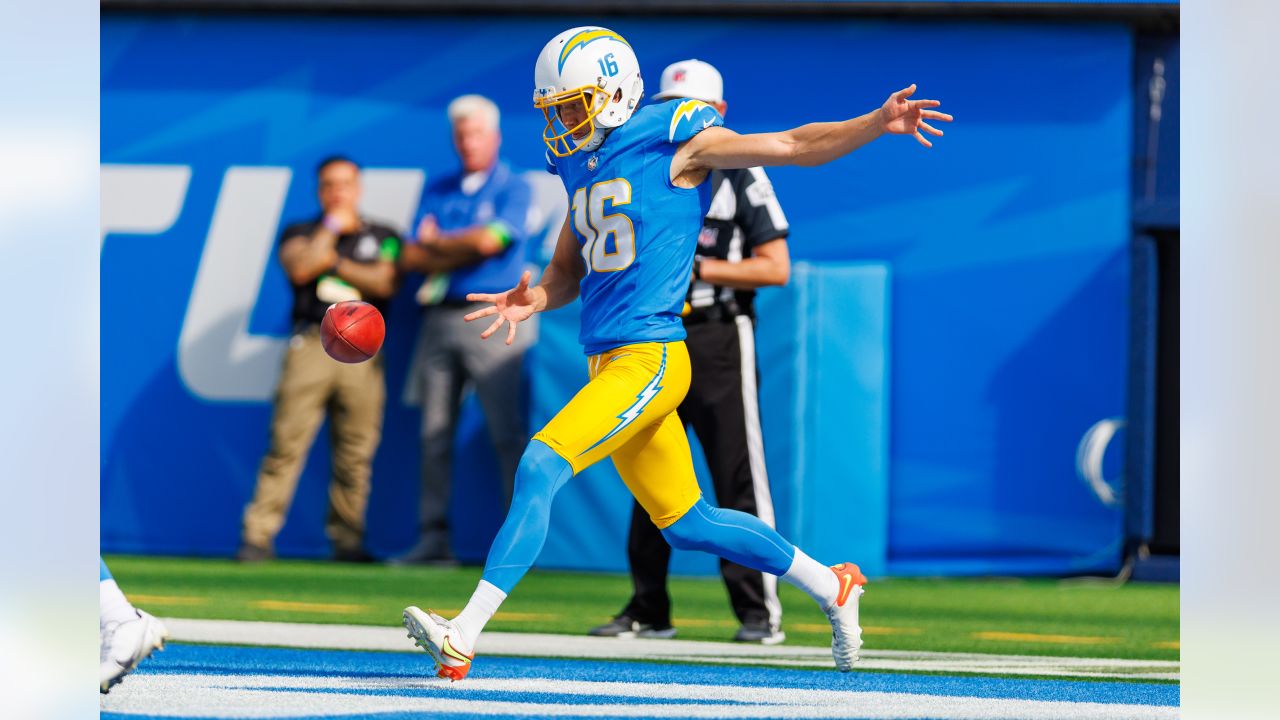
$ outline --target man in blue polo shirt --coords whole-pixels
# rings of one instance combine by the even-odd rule
[[[461,169],[428,183],[423,195],[415,243],[408,243],[401,257],[401,269],[426,275],[416,297],[423,308],[422,323],[406,392],[422,405],[422,486],[419,542],[397,561],[407,563],[452,563],[447,519],[453,438],[464,389],[473,387],[481,404],[490,436],[497,451],[506,499],[510,500],[516,467],[528,437],[520,407],[521,358],[535,336],[522,334],[512,347],[484,342],[462,319],[484,304],[466,302],[467,293],[499,293],[517,284],[524,268],[526,239],[532,204],[532,188],[499,159],[499,110],[493,102],[479,95],[464,95],[447,106]]]

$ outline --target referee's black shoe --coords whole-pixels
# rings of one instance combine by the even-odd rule
[[[614,618],[609,622],[593,628],[587,633],[591,636],[602,637],[610,637],[622,639],[647,638],[652,639],[670,639],[676,636],[678,630],[669,624],[657,625],[639,622],[625,613]]]
[[[335,562],[363,564],[376,562],[378,560],[363,547],[340,547],[334,549],[331,560]]]
[[[742,625],[733,638],[733,642],[752,643],[767,645],[775,645],[784,642],[786,638],[785,633],[766,622],[760,623],[747,623]]]

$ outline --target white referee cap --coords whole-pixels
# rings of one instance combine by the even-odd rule
[[[665,100],[675,98],[688,98],[710,103],[723,103],[723,80],[718,70],[710,64],[696,59],[677,61],[666,67],[662,73],[659,92],[652,97],[656,100]]]

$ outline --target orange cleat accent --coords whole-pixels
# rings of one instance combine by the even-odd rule
[[[854,586],[864,586],[868,581],[855,563],[840,563],[829,568],[835,573],[840,584],[840,588],[835,603],[837,607],[843,607],[847,601]]]
[[[460,652],[453,647],[447,635],[440,650],[442,654],[462,664],[452,665],[438,662],[438,677],[456,681],[464,679],[470,671],[474,657],[474,653],[469,655]]]
[[[851,671],[857,661],[862,644],[861,637],[862,632],[858,622],[860,599],[867,581],[858,566],[852,563],[841,563],[830,567],[839,582],[839,591],[834,604],[826,610],[832,625],[832,652],[837,670],[844,672]]]
[[[464,679],[468,673],[472,664],[468,663],[465,665],[458,667],[440,664],[438,666],[437,677],[455,682]]]
[[[457,682],[468,675],[475,653],[465,653],[456,648],[449,635],[458,631],[450,621],[430,611],[426,612],[415,606],[410,606],[403,611],[403,624],[417,645],[428,652],[436,665],[437,677]]]

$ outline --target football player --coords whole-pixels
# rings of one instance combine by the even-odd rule
[[[167,632],[164,626],[155,617],[134,607],[123,594],[104,562],[100,558],[100,693],[106,693],[127,674],[156,650],[163,650]]]
[[[535,66],[534,106],[544,112],[547,170],[561,177],[571,202],[554,254],[538,285],[531,286],[528,271],[516,287],[502,294],[474,294],[467,299],[494,303],[465,319],[494,318],[481,337],[491,337],[507,324],[506,343],[513,343],[519,323],[582,297],[581,340],[588,358],[589,383],[531,440],[520,461],[510,511],[490,550],[480,583],[462,612],[451,620],[410,606],[402,616],[411,637],[435,658],[438,676],[458,681],[468,675],[480,631],[535,560],[546,539],[553,496],[575,473],[608,456],[626,485],[673,548],[702,550],[779,577],[803,590],[816,600],[832,622],[834,663],[841,672],[851,670],[862,642],[857,609],[866,579],[853,562],[824,567],[753,515],[711,506],[701,497],[683,425],[675,412],[690,384],[690,365],[680,316],[709,194],[705,179],[712,170],[762,166],[826,164],[885,134],[906,134],[931,147],[923,133],[942,135],[929,121],[951,121],[935,100],[911,100],[915,85],[892,94],[881,107],[847,121],[814,123],[781,132],[741,135],[726,129],[716,108],[697,100],[672,100],[638,109],[644,90],[636,56],[625,39],[604,27],[578,27],[559,34],[542,49]]]

